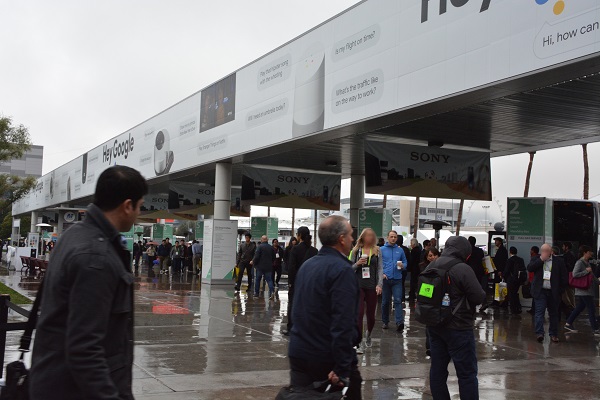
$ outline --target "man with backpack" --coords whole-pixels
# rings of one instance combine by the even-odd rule
[[[419,278],[419,284],[416,315],[418,321],[427,325],[431,348],[430,389],[434,399],[449,400],[450,396],[447,384],[448,366],[452,359],[458,378],[460,398],[475,400],[479,398],[477,372],[478,372],[475,341],[473,332],[475,308],[485,300],[486,295],[477,279],[473,270],[466,262],[471,253],[471,245],[465,237],[452,236],[446,242],[442,256],[430,264]]]
[[[527,273],[524,261],[521,257],[517,256],[518,251],[516,247],[511,246],[509,250],[509,258],[506,263],[506,267],[502,273],[502,277],[507,284],[509,305],[512,314],[521,314],[522,310],[519,295],[519,289],[522,284],[526,282],[527,278]]]

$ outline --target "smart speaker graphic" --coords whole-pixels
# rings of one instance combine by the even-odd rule
[[[154,162],[155,172],[157,176],[166,174],[169,172],[174,160],[174,155],[172,151],[170,151],[170,137],[168,132],[165,128],[157,132],[155,140],[154,153]]]
[[[298,64],[296,75],[296,80],[294,102],[294,108],[293,127],[292,131],[293,137],[301,136],[322,130],[324,126],[325,64],[325,54],[323,46],[319,44],[313,44],[308,50],[303,58]]]

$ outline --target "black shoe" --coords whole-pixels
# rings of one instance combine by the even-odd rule
[[[389,329],[388,323],[387,325],[385,322],[382,326],[382,329],[386,330]]]
[[[402,332],[404,329],[404,324],[397,324],[397,332]]]
[[[536,340],[537,340],[538,343],[543,343],[544,341],[544,336],[542,335],[538,335]]]
[[[429,357],[431,356],[431,352],[430,349],[427,349],[426,352],[426,356],[430,356]]]
[[[532,315],[534,315],[534,310],[532,309],[530,309],[526,312]]]
[[[288,330],[283,330],[281,331],[282,335],[287,336],[291,335],[290,334]]]

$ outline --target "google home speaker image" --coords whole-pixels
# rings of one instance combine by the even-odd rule
[[[301,136],[322,130],[324,128],[325,84],[325,53],[322,45],[316,44],[309,48],[305,55],[298,64],[296,74],[296,80],[294,102],[293,126],[292,133],[293,137]]]
[[[169,172],[174,160],[174,156],[172,151],[170,151],[170,137],[168,131],[162,128],[157,134],[155,139],[154,152],[154,163],[155,171],[156,175],[163,175]]]

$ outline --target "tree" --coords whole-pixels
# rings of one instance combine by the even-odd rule
[[[589,170],[588,155],[587,144],[582,144],[583,153],[584,171],[584,181],[583,198],[584,200],[588,200],[589,196]]]
[[[530,158],[527,171],[525,186],[524,193],[524,197],[528,197],[529,195],[529,191],[531,174],[533,165],[533,163],[536,152],[535,151],[533,152],[529,152]]]
[[[1,117],[0,118],[0,164],[15,159],[20,159],[31,146],[31,141],[28,129],[24,125],[13,126],[11,117]],[[32,177],[21,177],[4,174],[0,174],[0,218],[8,214],[13,203],[25,196],[36,184],[36,179]]]

